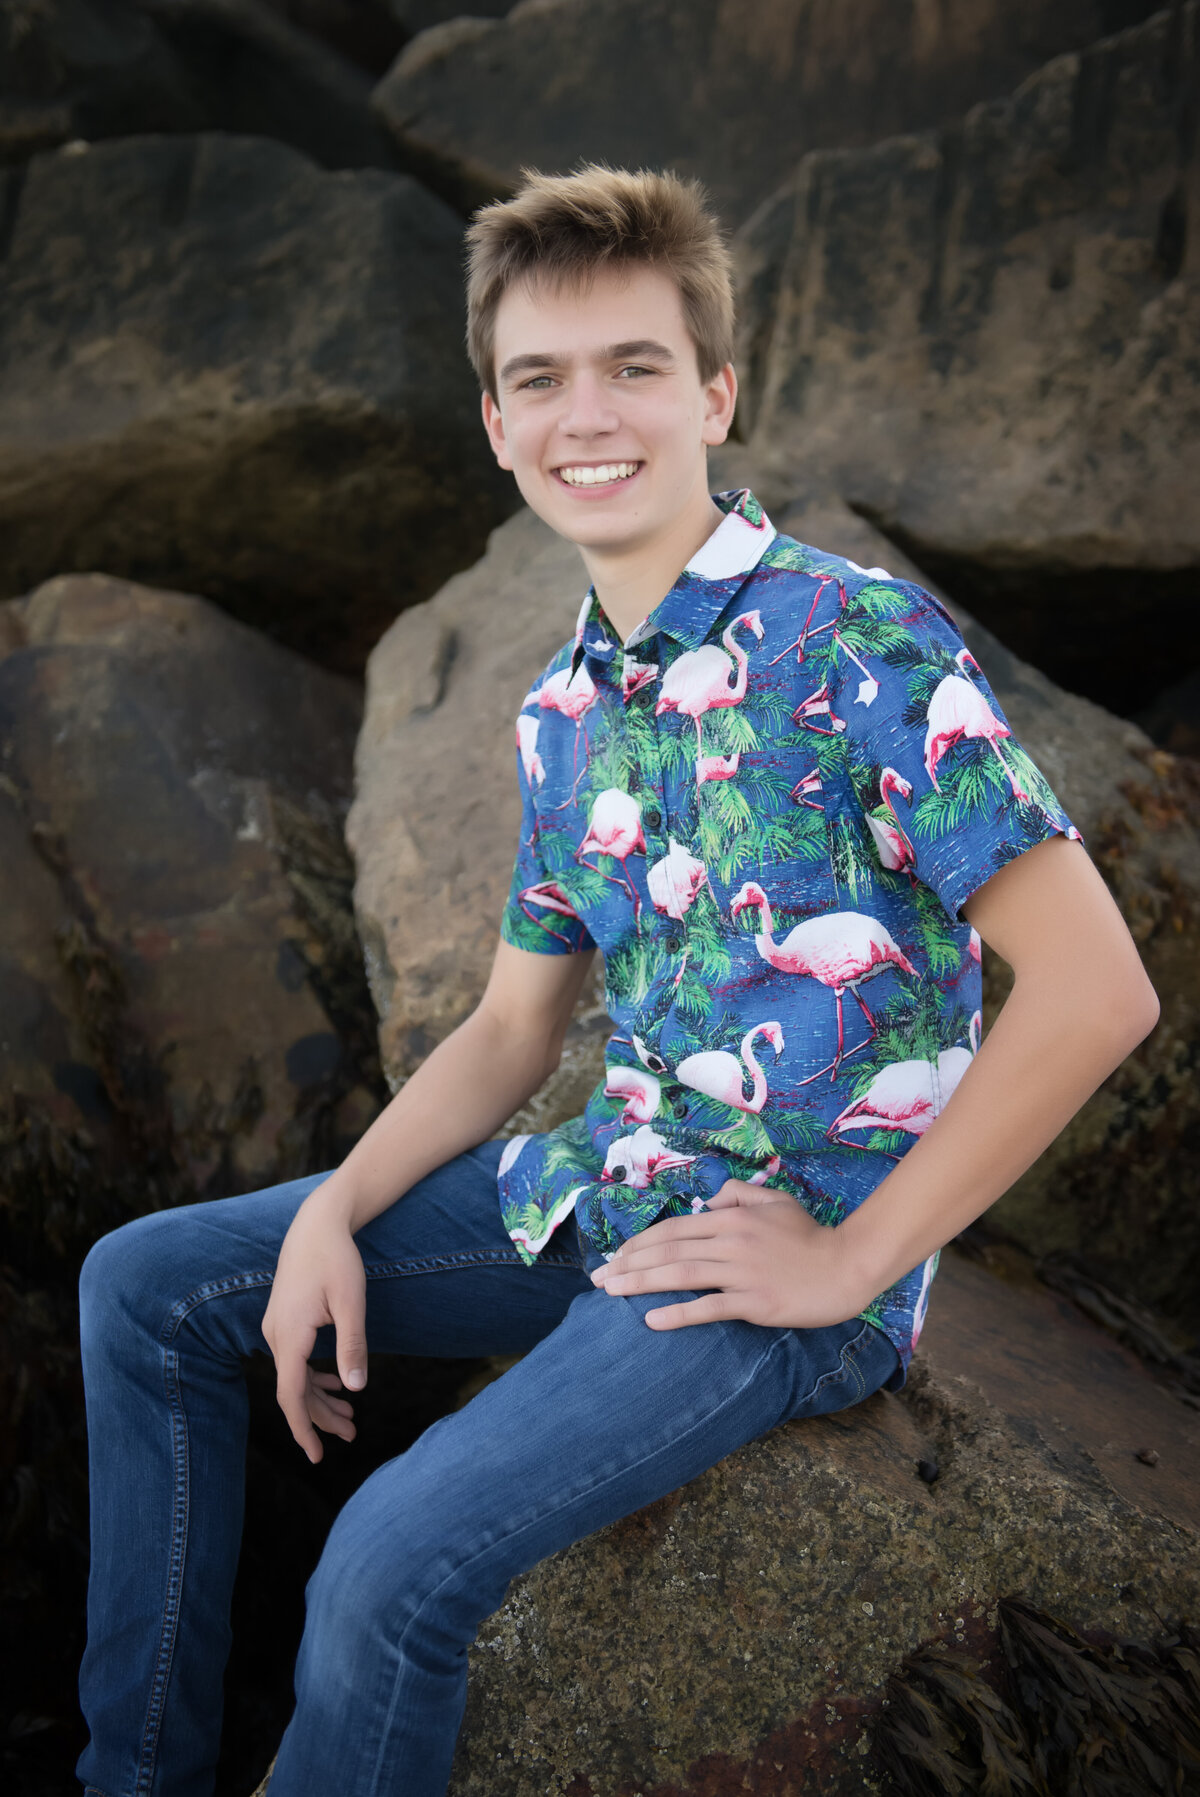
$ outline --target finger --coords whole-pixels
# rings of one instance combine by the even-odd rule
[[[309,1411],[313,1423],[324,1432],[332,1434],[347,1442],[355,1440],[357,1430],[344,1400],[331,1400],[323,1394],[312,1393],[309,1402]]]
[[[338,1373],[310,1369],[310,1377],[313,1385],[327,1391],[340,1391],[344,1388]]]
[[[314,1465],[321,1459],[323,1450],[312,1424],[308,1410],[309,1384],[307,1358],[315,1341],[315,1330],[310,1329],[299,1336],[290,1347],[280,1349],[276,1356],[277,1378],[276,1397],[294,1438]]]
[[[628,1297],[650,1292],[690,1290],[700,1290],[729,1284],[731,1271],[728,1263],[696,1259],[684,1259],[668,1264],[657,1264],[609,1274],[604,1283],[606,1293]]]
[[[343,1386],[352,1391],[362,1390],[367,1381],[367,1344],[365,1330],[365,1291],[360,1284],[352,1289],[342,1291],[330,1306],[336,1333],[336,1357],[338,1370]]]
[[[655,1307],[646,1313],[645,1321],[649,1327],[658,1330],[668,1330],[706,1322],[726,1320],[738,1314],[728,1293],[714,1293],[688,1302]]]

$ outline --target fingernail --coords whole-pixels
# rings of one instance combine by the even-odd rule
[[[360,1369],[356,1368],[348,1370],[344,1383],[348,1389],[361,1390],[365,1384],[365,1373]]]
[[[602,1284],[607,1276],[608,1268],[602,1265],[591,1272],[590,1277],[594,1284]]]

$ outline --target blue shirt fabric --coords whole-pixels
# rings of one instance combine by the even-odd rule
[[[1080,835],[1017,740],[945,608],[922,587],[807,546],[775,531],[750,491],[713,495],[725,518],[652,613],[623,643],[589,590],[573,634],[525,696],[516,727],[523,821],[501,933],[512,945],[543,954],[602,949],[612,1032],[601,1077],[581,1118],[507,1143],[497,1178],[505,1228],[529,1263],[572,1210],[584,1235],[606,1256],[654,1220],[700,1209],[729,1177],[789,1192],[820,1222],[834,1226],[869,1195],[942,1109],[980,1043],[980,938],[960,915],[961,904],[1006,862],[1053,834]],[[893,1385],[901,1386],[924,1318],[937,1253],[876,1297],[860,1315],[889,1335],[901,1359]]]

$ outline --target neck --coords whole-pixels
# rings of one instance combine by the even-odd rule
[[[651,541],[637,542],[612,550],[580,546],[583,560],[601,607],[622,641],[651,613],[675,583],[683,569],[723,521],[724,515],[708,494],[705,475],[686,505],[666,531]]]

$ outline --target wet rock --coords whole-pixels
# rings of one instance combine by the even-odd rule
[[[512,501],[479,425],[477,389],[461,343],[461,220],[409,178],[375,171],[326,173],[278,143],[218,135],[131,139],[47,155],[8,175],[12,227],[0,296],[0,593],[15,594],[58,572],[92,568],[200,591],[288,644],[343,671],[355,671],[394,614],[474,556]]]
[[[728,223],[736,227],[808,149],[824,145],[864,144],[894,132],[939,124],[982,98],[1005,92],[1047,59],[1152,11],[1146,0],[1080,0],[1016,10],[992,0],[979,0],[969,9],[931,9],[887,0],[846,0],[834,7],[812,0],[759,0],[751,9],[709,0],[523,0],[503,22],[455,19],[408,46],[376,92],[375,105],[408,154],[419,159],[429,179],[464,206],[512,189],[522,166],[564,171],[584,157],[631,167],[669,165],[704,180]]]
[[[289,23],[286,7],[245,0],[23,0],[0,11],[0,162],[16,162],[62,143],[159,132],[229,131],[279,138],[330,168],[401,165],[393,142],[369,112],[370,75],[341,54]],[[374,14],[375,72],[386,66],[404,39],[399,27],[381,11]],[[372,40],[370,8],[366,21],[344,20],[350,44]],[[337,0],[313,0],[314,14],[320,5],[329,36],[328,12]]]
[[[1128,716],[1200,658],[1200,537],[1194,496],[1199,324],[1196,252],[1185,225],[1200,192],[1190,112],[1200,72],[1200,9],[1190,0],[1131,29],[1049,63],[1006,99],[980,103],[958,123],[848,151],[811,153],[738,238],[743,298],[743,428],[783,481],[813,469],[1019,654],[1067,685]]]

